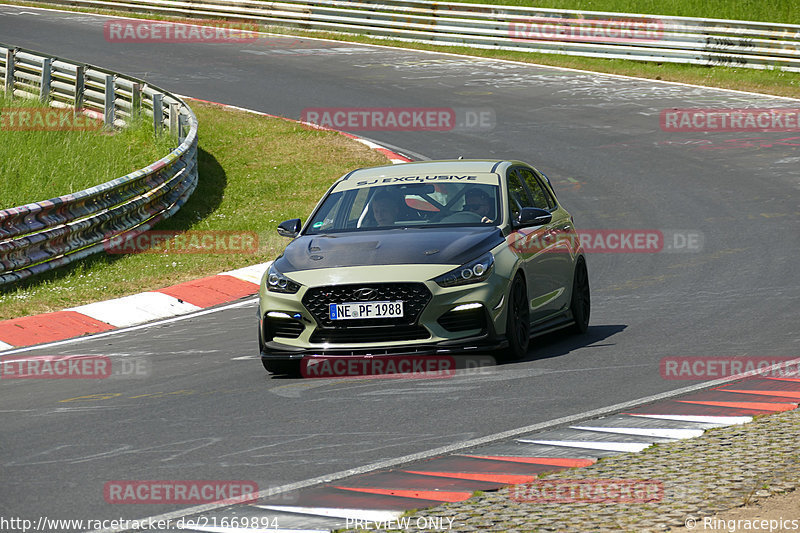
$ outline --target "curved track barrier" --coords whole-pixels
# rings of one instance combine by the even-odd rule
[[[76,112],[102,118],[106,127],[123,126],[133,116],[139,114],[153,118],[156,132],[167,128],[177,139],[178,147],[159,161],[125,176],[76,193],[0,211],[0,286],[67,264],[104,250],[109,240],[115,237],[133,235],[146,231],[158,222],[173,215],[187,200],[197,185],[197,120],[189,106],[179,98],[141,80],[89,65],[73,62],[0,43],[0,79],[7,94],[17,98],[35,98],[54,107],[71,108]]]
[[[450,45],[571,55],[713,66],[717,65],[800,72],[800,25],[698,18],[552,9],[415,0],[383,0],[379,2],[336,0],[267,2],[258,0],[42,0],[53,4],[135,11],[170,16],[195,17],[257,22],[265,25],[369,35],[374,37]]]

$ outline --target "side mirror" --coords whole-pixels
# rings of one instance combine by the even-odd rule
[[[279,224],[278,229],[277,227],[278,234],[284,237],[289,237],[293,238],[297,236],[300,232],[302,226],[301,223],[301,219],[293,219],[287,220]]]
[[[552,214],[546,210],[540,208],[530,207],[523,207],[516,222],[516,226],[538,226],[548,224],[552,219]]]

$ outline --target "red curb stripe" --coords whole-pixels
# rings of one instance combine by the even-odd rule
[[[782,382],[776,381],[772,378],[761,377],[759,378],[752,378],[731,383],[727,383],[717,386],[712,390],[720,390],[728,388],[745,391],[746,390],[770,391],[774,392],[787,391],[796,391],[800,390],[800,385],[795,384],[800,382],[800,380],[794,381],[791,380]]]
[[[480,481],[494,482],[506,484],[520,484],[529,482],[538,478],[536,475],[487,474],[471,473],[426,472],[422,471],[404,471],[413,474],[449,478],[469,480]]]
[[[381,153],[391,159],[397,159],[401,160],[405,162],[409,162],[413,161],[413,160],[399,154],[390,150],[383,148],[375,148],[375,150]]]
[[[366,474],[342,480],[340,485],[354,488],[377,488],[388,489],[453,491],[460,492],[464,491],[473,492],[477,490],[495,490],[503,486],[503,483],[465,479],[433,477],[409,473],[401,470],[390,470]]]
[[[14,346],[27,346],[66,339],[92,333],[97,333],[114,329],[114,327],[108,324],[74,311],[60,311],[57,312],[9,320],[0,322],[0,340]]]
[[[381,495],[397,496],[416,499],[430,500],[453,503],[464,501],[471,497],[471,492],[465,492],[429,491],[392,489],[362,488],[334,486],[337,489]]]
[[[800,399],[800,391],[791,391],[769,390],[742,390],[722,389],[718,389],[724,392],[738,393],[770,396],[781,397],[781,399]]]
[[[768,378],[763,378],[765,379],[778,381],[795,382],[800,383],[800,378],[786,378],[766,377]]]
[[[537,474],[545,472],[552,472],[556,467],[541,464],[521,463],[472,458],[460,455],[450,455],[423,461],[414,466],[415,470],[423,471],[463,473],[502,474],[518,475],[525,474]]]
[[[526,463],[567,467],[582,467],[589,466],[595,463],[597,459],[569,458],[554,458],[532,457],[493,456],[471,455],[465,455],[465,457],[470,457],[480,459]]]
[[[798,404],[794,403],[779,403],[757,402],[735,402],[713,401],[696,401],[676,400],[681,403],[705,405],[732,408],[737,409],[756,410],[776,412],[788,411],[797,408]]]
[[[217,275],[190,281],[155,291],[174,297],[191,304],[204,308],[232,301],[243,297],[252,295],[258,291],[259,285],[227,275]]]
[[[370,494],[341,490],[328,486],[324,486],[319,488],[296,491],[269,496],[258,501],[258,505],[288,505],[300,507],[377,510],[405,510],[440,505],[439,501]]]

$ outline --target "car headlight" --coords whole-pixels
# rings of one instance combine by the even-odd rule
[[[443,287],[450,287],[475,283],[483,281],[488,278],[492,271],[494,263],[494,258],[492,252],[487,254],[464,265],[433,279],[437,284]]]
[[[272,265],[271,265],[268,271],[266,282],[266,287],[268,291],[283,293],[294,294],[300,289],[300,285],[287,278],[282,274]]]

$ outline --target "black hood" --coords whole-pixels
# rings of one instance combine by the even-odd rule
[[[497,227],[474,227],[452,227],[402,228],[387,230],[374,230],[324,235],[309,235],[298,237],[288,245],[282,256],[275,261],[276,268],[283,273],[303,270],[371,265],[416,264],[452,264],[459,265],[475,259],[504,241],[502,233]]]

